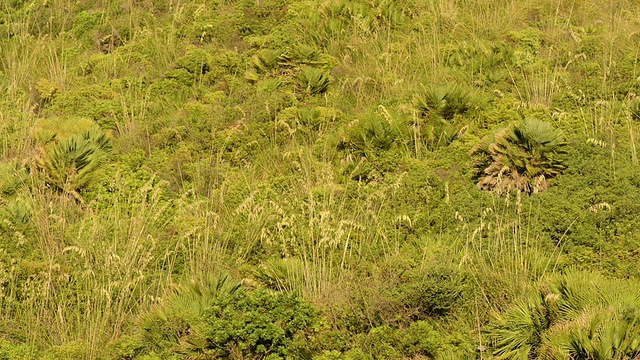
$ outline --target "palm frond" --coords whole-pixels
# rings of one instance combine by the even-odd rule
[[[305,92],[311,95],[321,94],[326,92],[330,84],[330,77],[328,73],[324,70],[312,67],[303,67],[297,77],[298,84]]]
[[[7,197],[13,196],[25,183],[28,175],[26,170],[18,161],[11,161],[13,162],[0,163],[0,195]]]
[[[81,200],[77,191],[85,187],[96,178],[98,171],[106,159],[111,149],[109,137],[91,120],[82,118],[78,119],[66,119],[55,118],[38,121],[32,132],[37,141],[41,144],[40,154],[36,159],[36,163],[48,183],[63,191],[68,193]]]
[[[268,49],[261,50],[255,55],[250,59],[250,66],[259,74],[265,74],[277,69],[278,65],[278,61],[281,54],[280,52],[275,50]]]

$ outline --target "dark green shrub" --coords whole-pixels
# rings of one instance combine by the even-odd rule
[[[217,355],[225,357],[234,354],[244,356],[257,356],[269,359],[282,359],[296,357],[299,351],[303,351],[305,331],[309,331],[315,320],[316,313],[311,306],[299,300],[294,296],[260,290],[250,292],[238,292],[216,299],[205,315],[205,322],[203,330],[206,338]]]
[[[210,70],[212,59],[211,55],[202,49],[194,47],[187,50],[184,56],[178,59],[176,64],[176,68],[181,69],[185,69],[190,73],[196,75],[202,75],[206,73]]]
[[[139,324],[141,332],[136,338],[124,337],[119,344],[114,345],[118,352],[140,355],[147,354],[158,354],[165,358],[179,354],[193,357],[204,356],[219,358],[258,357],[268,359],[296,358],[298,354],[305,351],[305,333],[310,330],[316,320],[316,312],[311,306],[294,296],[263,290],[246,290],[237,283],[226,276],[208,278],[203,282],[178,286],[177,291],[151,312],[141,317]]]
[[[436,357],[439,350],[442,346],[443,339],[439,332],[435,330],[431,324],[425,321],[419,321],[410,324],[407,328],[395,328],[386,325],[373,328],[366,334],[362,334],[355,337],[355,347],[346,353],[346,358],[389,359],[404,359],[409,358],[424,357],[432,359]],[[361,355],[356,356],[357,352]]]
[[[404,308],[410,318],[417,320],[423,320],[435,316],[445,316],[451,311],[458,308],[464,299],[466,293],[469,289],[464,275],[452,269],[441,267],[423,273],[413,270],[406,275],[402,282],[397,288],[393,296],[393,301],[400,306]]]

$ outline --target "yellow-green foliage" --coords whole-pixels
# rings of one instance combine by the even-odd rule
[[[533,286],[570,266],[614,277],[639,277],[637,216],[640,212],[640,176],[638,171],[640,3],[628,0],[595,1],[245,0],[115,1],[7,0],[0,7],[0,321],[0,358],[139,358],[264,357],[336,359],[464,359],[500,356],[488,333],[493,313],[527,301]],[[549,329],[544,355],[567,350],[566,344],[582,344],[568,357],[589,358],[597,345],[578,321],[566,319]],[[260,305],[294,295],[316,309],[313,328],[295,332],[280,328],[289,321],[262,312]],[[599,308],[581,314],[596,334],[624,333],[618,313]],[[249,293],[217,302],[212,275],[227,272]],[[232,318],[254,323],[252,327],[228,321]],[[215,304],[236,315],[220,314]]]

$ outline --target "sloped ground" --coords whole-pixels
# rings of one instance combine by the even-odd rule
[[[0,8],[0,325],[0,358],[34,358],[173,358],[456,359],[524,356],[543,358],[617,359],[638,356],[638,349],[616,345],[637,340],[635,303],[637,299],[640,187],[636,144],[640,115],[640,8],[634,1],[297,1],[30,1],[10,1]],[[631,290],[623,300],[583,303],[553,287],[566,277],[569,289],[584,276]],[[573,313],[553,313],[555,297],[575,307]],[[524,321],[535,336],[507,333]],[[600,341],[613,327],[620,340]],[[567,349],[573,335],[584,348]],[[544,304],[532,299],[529,293],[546,295]],[[603,305],[609,312],[595,317]]]

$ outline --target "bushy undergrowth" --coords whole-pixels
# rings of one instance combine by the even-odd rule
[[[205,358],[402,359],[541,358],[612,359],[637,357],[635,299],[640,268],[637,261],[640,174],[638,153],[640,74],[638,4],[628,0],[582,2],[532,1],[399,1],[395,0],[79,1],[6,1],[0,13],[0,358],[102,359]]]

